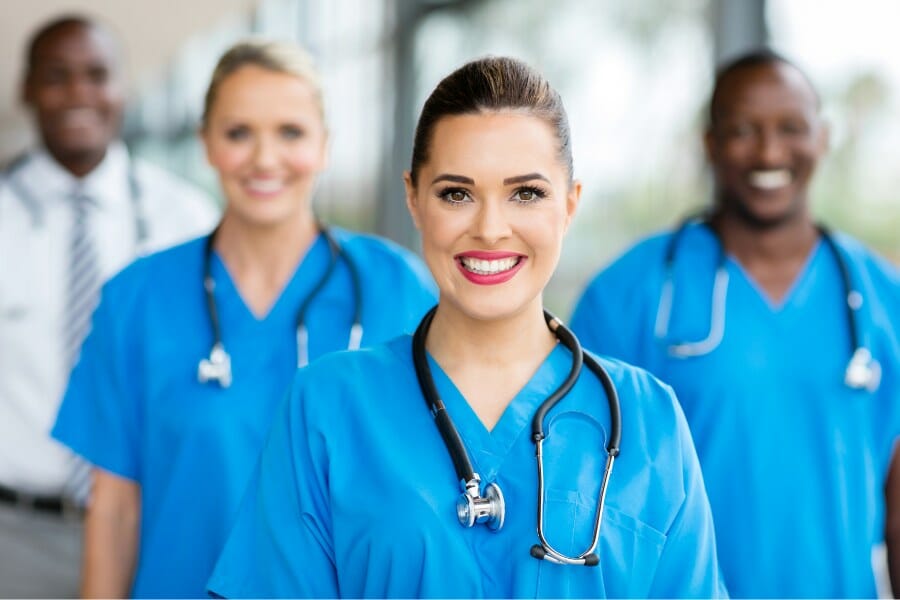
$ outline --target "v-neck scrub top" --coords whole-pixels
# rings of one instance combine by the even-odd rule
[[[450,457],[420,391],[412,361],[411,336],[403,336],[385,345],[365,350],[332,354],[298,372],[289,397],[279,412],[234,527],[208,587],[211,593],[227,597],[714,597],[724,594],[719,582],[712,522],[699,467],[686,424],[670,390],[646,373],[617,362],[604,360],[621,397],[623,426],[621,452],[610,478],[596,567],[564,566],[532,558],[530,548],[536,541],[537,481],[535,451],[529,435],[533,412],[565,378],[572,364],[569,351],[558,344],[489,432],[436,362],[429,357],[435,384],[483,482],[498,482],[506,499],[506,522],[496,533],[481,525],[465,529],[457,520],[455,505],[460,489]],[[575,555],[589,547],[609,428],[609,408],[600,382],[586,368],[572,390],[547,416],[544,448],[546,485],[545,532],[552,546]]]
[[[713,233],[704,225],[690,225],[678,242],[674,270],[674,293],[667,340],[656,340],[654,330],[664,277],[664,256],[671,234],[657,235],[638,244],[592,280],[577,306],[571,326],[585,347],[642,366],[673,386],[685,412],[697,448],[713,510],[722,572],[731,595],[743,597],[874,597],[876,593],[872,564],[872,548],[883,539],[884,485],[894,440],[900,430],[897,329],[900,318],[898,278],[893,268],[845,235],[834,236],[864,303],[857,317],[862,341],[882,365],[881,387],[874,393],[845,386],[844,375],[851,353],[845,295],[837,261],[823,240],[813,250],[793,286],[779,304],[773,304],[732,256],[725,261],[729,275],[724,336],[720,345],[707,355],[681,359],[668,354],[669,344],[704,339],[710,328],[714,277],[720,251]]]
[[[204,237],[136,262],[105,286],[90,334],[72,378],[52,434],[96,466],[141,484],[140,544],[133,596],[204,597],[206,582],[238,506],[279,400],[284,397],[297,366],[296,317],[298,308],[330,264],[331,253],[326,240],[319,235],[266,317],[256,318],[245,305],[219,257],[214,254],[211,266],[223,342],[232,359],[233,381],[230,387],[198,382],[198,363],[209,355],[213,338],[203,285]],[[332,233],[356,264],[361,280],[363,345],[376,343],[413,329],[435,301],[434,284],[420,259],[390,242],[333,228]],[[346,348],[354,310],[353,289],[346,264],[341,260],[307,311],[310,358]]]

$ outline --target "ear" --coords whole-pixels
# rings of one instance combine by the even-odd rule
[[[330,131],[325,127],[324,132],[322,146],[322,158],[319,170],[320,173],[326,170],[330,164],[330,154],[331,140]]]
[[[30,74],[22,81],[20,89],[20,99],[27,107],[32,107],[34,103],[34,92]]]
[[[197,134],[203,146],[205,156],[209,165],[212,167],[214,166],[210,149],[211,145],[209,140],[210,134],[207,124],[201,124],[197,130]]]
[[[419,206],[415,186],[412,180],[411,174],[409,171],[405,171],[403,175],[404,184],[405,188],[406,204],[411,217],[416,229],[421,230],[420,221],[418,213]]]
[[[715,143],[715,137],[710,127],[705,130],[703,141],[706,158],[708,162],[713,163],[714,161],[714,156],[716,152]]]
[[[582,184],[580,180],[574,180],[570,185],[566,198],[566,214],[565,227],[567,230],[576,212],[579,205],[582,191]]]
[[[817,146],[820,157],[821,156],[827,153],[830,149],[831,129],[829,122],[821,118],[820,121],[819,130],[817,136]]]

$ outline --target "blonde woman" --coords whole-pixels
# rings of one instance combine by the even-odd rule
[[[201,135],[210,163],[218,173],[226,203],[223,219],[212,235],[138,261],[107,285],[57,420],[53,435],[94,464],[92,497],[87,516],[82,593],[87,596],[200,596],[239,502],[278,401],[297,367],[327,352],[384,341],[412,328],[434,302],[433,283],[418,258],[386,241],[323,226],[315,217],[311,205],[314,182],[326,165],[327,132],[318,79],[306,54],[291,45],[254,42],[236,45],[220,59],[207,94]]]

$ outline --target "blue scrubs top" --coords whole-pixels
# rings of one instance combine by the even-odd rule
[[[297,309],[332,261],[328,243],[319,235],[268,315],[259,320],[247,309],[220,259],[214,254],[212,272],[224,346],[232,356],[233,384],[225,390],[215,382],[198,383],[198,361],[209,356],[212,334],[202,282],[205,237],[137,261],[105,286],[92,329],[73,374],[52,435],[99,467],[140,484],[142,504],[138,561],[132,594],[139,597],[205,597],[205,585],[240,502],[277,405],[289,386],[297,365],[295,322]],[[332,234],[356,263],[361,280],[363,344],[377,343],[413,329],[435,301],[435,289],[426,268],[414,255],[384,240],[334,229]],[[307,314],[311,357],[346,348],[354,309],[353,289],[346,264],[340,259],[326,285],[310,304]]]
[[[506,523],[498,533],[482,525],[464,529],[457,520],[455,505],[460,489],[450,457],[420,391],[413,366],[410,336],[403,336],[386,345],[353,353],[335,353],[298,372],[290,395],[278,415],[234,527],[208,586],[213,594],[228,597],[712,597],[724,594],[719,582],[712,522],[699,467],[685,421],[669,389],[641,370],[604,360],[621,396],[623,426],[621,452],[612,472],[602,526],[598,567],[564,566],[534,559],[529,553],[536,536],[537,486],[535,451],[529,435],[533,412],[563,380],[571,367],[571,354],[558,345],[508,407],[492,431],[488,431],[440,367],[430,360],[436,386],[484,483],[498,482],[506,499]],[[545,533],[550,543],[571,556],[589,547],[609,428],[608,404],[599,380],[586,371],[569,394],[547,415],[544,451],[546,483]]]
[[[673,386],[689,422],[700,459],[714,515],[722,570],[730,593],[737,597],[875,597],[871,550],[883,539],[884,485],[894,440],[900,430],[897,329],[900,319],[897,273],[851,238],[834,236],[854,282],[865,301],[857,313],[861,338],[883,368],[880,388],[874,393],[845,386],[844,375],[851,353],[845,298],[837,260],[821,240],[782,303],[773,305],[735,259],[727,257],[728,277],[725,336],[718,348],[703,357],[677,358],[668,354],[669,344],[704,339],[710,330],[713,280],[720,250],[712,231],[700,224],[689,226],[678,243],[674,268],[674,294],[667,341],[655,339],[654,331],[664,278],[664,254],[672,234],[658,235],[639,244],[593,279],[577,306],[571,326],[585,347],[640,365]]]

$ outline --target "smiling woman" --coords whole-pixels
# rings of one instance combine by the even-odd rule
[[[237,507],[274,411],[298,364],[302,365],[326,353],[381,342],[411,330],[434,301],[433,282],[416,256],[382,239],[324,227],[313,214],[312,199],[316,178],[326,165],[327,131],[318,80],[309,57],[295,46],[260,41],[237,44],[222,57],[210,83],[201,131],[210,164],[218,173],[227,204],[219,227],[208,236],[138,261],[108,284],[58,417],[54,435],[95,465],[93,497],[87,514],[83,595],[108,597],[143,596],[200,597]]]
[[[542,76],[519,60],[489,57],[465,65],[444,79],[426,101],[416,133],[411,170],[404,175],[408,208],[421,234],[424,255],[440,289],[439,305],[425,316],[415,334],[363,352],[335,354],[298,372],[290,396],[277,419],[232,532],[209,584],[210,592],[227,597],[717,597],[721,594],[711,516],[691,439],[671,391],[642,370],[584,353],[575,337],[543,308],[543,293],[559,259],[562,242],[578,204],[581,186],[573,177],[568,125],[560,97]]]

